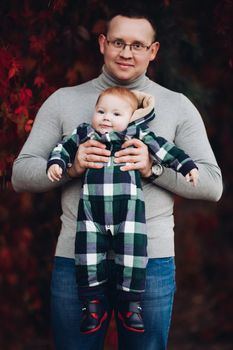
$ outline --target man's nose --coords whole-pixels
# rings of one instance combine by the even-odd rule
[[[123,48],[122,49],[120,53],[120,56],[124,58],[132,58],[133,54],[132,56],[132,51],[129,45],[127,45]]]

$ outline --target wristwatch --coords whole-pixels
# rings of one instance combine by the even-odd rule
[[[152,166],[151,171],[152,169],[152,175],[150,175],[147,179],[151,182],[152,182],[157,178],[163,174],[164,170],[163,166],[161,164],[157,163],[153,165]]]

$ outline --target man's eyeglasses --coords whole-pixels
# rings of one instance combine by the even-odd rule
[[[128,46],[130,49],[132,53],[142,53],[148,51],[152,45],[154,43],[151,43],[151,45],[147,46],[144,44],[140,42],[134,42],[130,44],[125,43],[124,41],[120,39],[110,40],[106,39],[107,44],[112,46],[115,49],[120,50],[118,51],[123,50]]]

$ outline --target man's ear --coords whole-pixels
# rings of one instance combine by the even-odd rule
[[[104,35],[102,34],[100,34],[98,38],[100,52],[103,54],[104,54],[105,48],[105,41],[106,39]]]
[[[157,41],[153,43],[151,47],[151,54],[150,61],[153,61],[156,57],[160,47],[160,43]]]

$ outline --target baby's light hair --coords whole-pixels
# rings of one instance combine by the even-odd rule
[[[134,111],[139,108],[139,103],[137,98],[135,94],[133,92],[126,88],[117,86],[113,86],[106,89],[100,94],[97,100],[96,105],[97,105],[100,100],[103,96],[110,95],[117,96],[124,99],[124,100],[127,99],[133,110]]]

